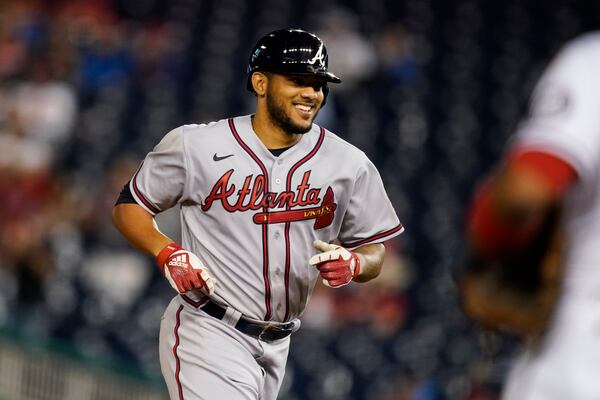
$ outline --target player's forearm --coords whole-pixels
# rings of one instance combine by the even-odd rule
[[[361,263],[361,273],[352,280],[357,282],[367,282],[377,277],[381,270],[383,264],[385,253],[385,246],[381,243],[376,243],[362,246],[354,250],[358,255]]]
[[[575,170],[563,160],[551,154],[533,151],[524,151],[510,157],[492,182],[490,190],[492,205],[499,218],[504,224],[516,226],[537,225],[544,220],[545,216],[561,199],[577,178]]]
[[[492,187],[492,195],[493,203],[499,215],[506,223],[518,225],[519,224],[526,224],[537,219],[540,219],[556,200],[555,196],[550,186],[534,174],[520,169],[510,168],[506,168],[496,179]]]
[[[156,257],[163,248],[173,241],[159,231],[155,224],[154,217],[137,204],[118,204],[113,208],[112,219],[114,225],[125,238],[135,247],[155,257]]]

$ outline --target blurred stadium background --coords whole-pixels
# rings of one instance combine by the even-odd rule
[[[468,323],[460,312],[449,272],[460,246],[461,222],[473,183],[496,160],[524,108],[532,84],[551,55],[569,38],[599,25],[599,2],[432,0],[116,0],[62,1],[0,0],[0,400],[72,400],[165,399],[157,351],[159,318],[173,293],[150,260],[129,247],[110,224],[110,211],[116,196],[141,159],[166,132],[181,123],[206,122],[252,111],[253,96],[245,91],[245,68],[249,50],[259,36],[278,27],[299,27],[319,33],[330,51],[330,69],[343,78],[345,84],[334,88],[318,121],[366,151],[378,167],[407,232],[389,245],[384,274],[373,283],[336,290],[318,288],[303,321],[303,329],[293,337],[287,373],[280,400],[430,400],[447,399],[494,400],[516,346],[511,339],[484,334]],[[164,230],[176,232],[177,214],[168,213],[159,219]]]

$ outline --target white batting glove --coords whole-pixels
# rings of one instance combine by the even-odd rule
[[[200,290],[205,294],[209,296],[214,293],[215,280],[203,265],[196,255],[183,249],[175,243],[171,243],[164,248],[159,254],[156,259],[159,266],[164,275],[174,289],[179,293],[183,293],[194,290]]]
[[[319,271],[325,285],[334,288],[338,288],[347,284],[355,277],[360,274],[360,260],[357,253],[348,250],[340,246],[324,242],[320,240],[315,240],[312,245],[317,249],[322,252],[313,256],[309,261],[309,265],[315,265]]]

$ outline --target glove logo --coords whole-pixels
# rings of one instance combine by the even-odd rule
[[[186,262],[176,261],[170,261],[169,264],[169,266],[174,267],[186,267],[188,264]]]
[[[186,254],[182,254],[168,261],[168,266],[175,267],[187,267],[189,264]]]

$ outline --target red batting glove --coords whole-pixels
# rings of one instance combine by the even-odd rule
[[[346,285],[354,278],[360,274],[360,260],[357,253],[348,250],[340,246],[326,243],[317,239],[313,244],[316,249],[323,252],[313,256],[309,261],[309,265],[315,265],[319,271],[325,285],[336,288]]]
[[[183,249],[177,243],[171,243],[161,250],[156,259],[157,262],[163,274],[175,290],[180,293],[184,293],[193,290],[199,289],[207,295],[212,295],[214,291],[214,279],[202,264],[198,257],[194,254]]]

